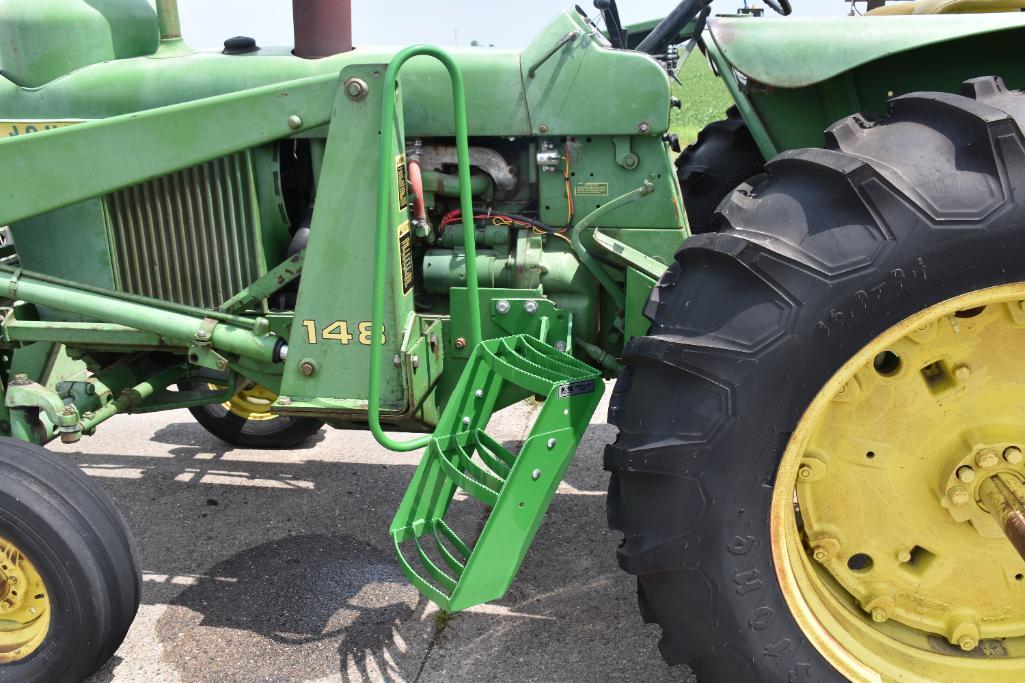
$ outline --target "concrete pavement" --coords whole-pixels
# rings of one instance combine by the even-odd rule
[[[71,446],[53,445],[97,480],[121,508],[137,538],[144,575],[142,605],[131,632],[113,660],[90,681],[423,681],[482,680],[514,681],[683,680],[685,672],[666,668],[657,651],[658,628],[642,624],[635,604],[634,581],[619,570],[614,559],[615,536],[606,530],[604,500],[608,476],[601,468],[602,447],[615,433],[604,421],[606,406],[601,406],[510,593],[503,599],[444,619],[407,584],[393,558],[388,526],[419,456],[386,452],[366,433],[325,430],[305,448],[292,451],[247,451],[233,448],[205,433],[186,411],[118,418],[93,437]],[[525,403],[501,412],[490,428],[498,440],[515,443],[525,436],[536,407]],[[480,510],[460,512],[470,524],[481,522]]]

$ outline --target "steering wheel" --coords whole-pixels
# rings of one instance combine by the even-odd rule
[[[762,0],[763,3],[780,15],[787,16],[792,13],[792,8],[789,0]]]

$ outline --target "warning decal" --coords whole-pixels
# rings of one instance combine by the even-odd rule
[[[399,242],[399,257],[401,268],[403,294],[409,293],[413,286],[413,261],[410,226],[409,221],[405,221],[400,225],[398,230]]]

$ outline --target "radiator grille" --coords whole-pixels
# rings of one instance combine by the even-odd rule
[[[131,293],[208,308],[215,308],[262,274],[259,244],[259,217],[252,187],[252,163],[248,152],[243,152],[197,166],[116,192],[106,197],[116,278],[119,288]]]

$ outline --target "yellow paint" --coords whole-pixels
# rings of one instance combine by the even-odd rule
[[[809,641],[844,675],[854,681],[1021,681],[1025,660],[1025,563],[980,507],[978,485],[997,470],[1025,480],[1025,467],[1013,457],[1015,448],[1024,448],[1025,368],[1025,283],[980,290],[929,308],[887,330],[855,355],[829,380],[809,406],[789,442],[778,470],[771,512],[772,547],[777,574],[791,610]],[[852,556],[870,556],[872,566],[858,570]],[[978,471],[974,478],[962,470],[966,463]],[[800,511],[800,532],[794,494]]]
[[[79,120],[0,120],[0,139],[10,137],[15,137],[23,135],[66,127],[83,122]]]
[[[50,620],[50,602],[48,593],[41,576],[32,564],[12,542],[0,537],[0,663],[16,662],[27,657],[35,651],[43,641],[48,631]]]
[[[280,417],[270,411],[270,407],[278,397],[274,392],[259,385],[254,385],[236,393],[230,400],[222,404],[224,408],[233,414],[247,420],[266,421]]]

